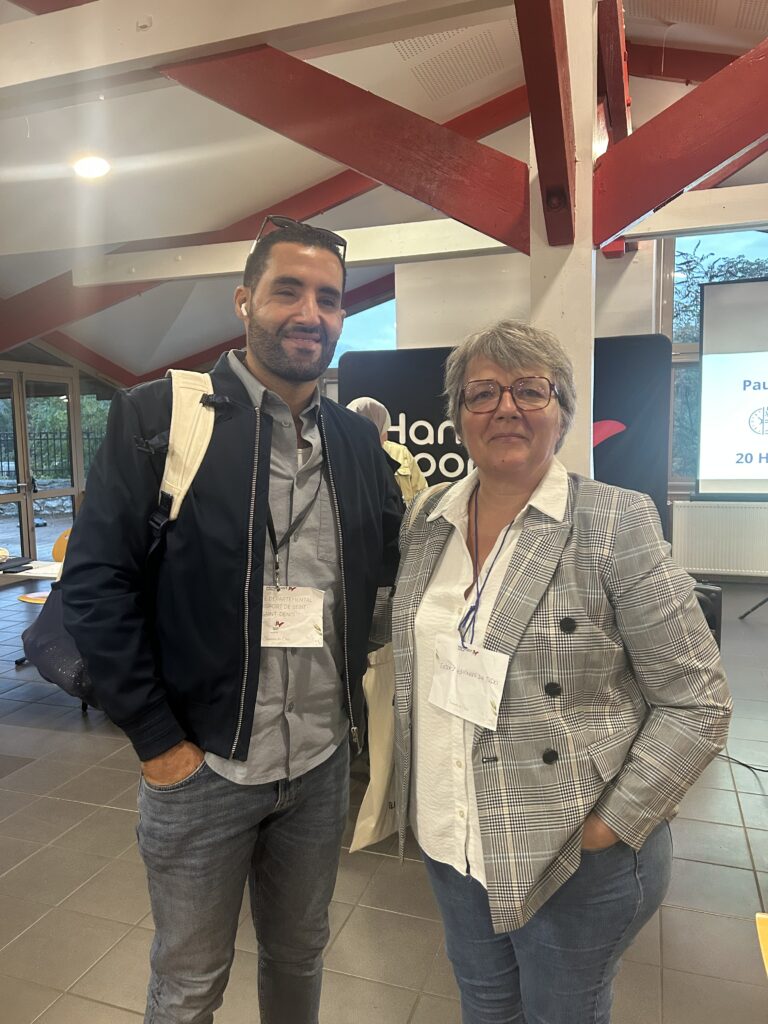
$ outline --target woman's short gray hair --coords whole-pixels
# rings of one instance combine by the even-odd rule
[[[511,371],[537,369],[545,370],[557,389],[561,411],[562,429],[556,450],[560,448],[574,418],[576,407],[576,397],[572,362],[562,346],[552,334],[535,328],[524,322],[509,319],[500,321],[490,327],[470,336],[453,349],[446,362],[443,393],[448,417],[460,434],[462,390],[468,366],[476,358],[485,358]]]

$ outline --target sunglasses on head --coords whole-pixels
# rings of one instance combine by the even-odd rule
[[[274,215],[268,215],[263,221],[257,236],[252,245],[249,255],[253,253],[257,245],[264,235],[265,229],[269,223],[277,230],[296,226],[308,227],[330,241],[333,246],[339,250],[339,255],[343,263],[345,262],[347,243],[343,237],[327,229],[313,226],[289,217]]]

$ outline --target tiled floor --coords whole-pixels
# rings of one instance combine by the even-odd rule
[[[74,703],[28,668],[14,669],[21,632],[37,610],[16,600],[32,583],[0,589],[0,1019],[6,1024],[136,1024],[141,1018],[152,930],[145,884],[134,838],[137,761],[121,734],[97,712],[84,717]],[[768,776],[717,759],[686,798],[673,825],[676,858],[672,885],[665,905],[627,955],[617,985],[613,1024],[767,1024],[768,989],[758,950],[753,914],[768,900]],[[321,1020],[326,1024],[452,1024],[460,1020],[455,987],[445,955],[435,906],[415,851],[401,868],[388,841],[378,852],[344,853],[332,910],[332,940],[328,950]],[[766,586],[726,585],[723,651],[737,705],[728,750],[737,759],[768,767],[768,604],[743,623],[736,616],[768,593]],[[259,1019],[255,1003],[255,942],[244,908],[231,982],[216,1024],[253,1024]],[[358,802],[363,784],[353,786]]]

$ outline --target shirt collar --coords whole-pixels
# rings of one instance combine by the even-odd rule
[[[568,496],[568,476],[566,468],[554,457],[550,466],[521,513],[521,516],[529,507],[533,507],[556,522],[563,522],[565,515]],[[431,522],[441,516],[456,527],[466,523],[468,501],[478,481],[478,472],[474,468],[469,475],[449,489],[427,518],[427,522]]]
[[[245,350],[230,350],[227,354],[228,363],[230,367],[243,384],[254,406],[260,408],[265,405],[274,408],[277,404],[281,407],[287,407],[283,399],[265,387],[248,368],[245,363]],[[313,411],[319,409],[320,403],[319,387],[316,387],[308,404],[301,414],[302,419]]]

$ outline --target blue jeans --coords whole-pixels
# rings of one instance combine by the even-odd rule
[[[317,1024],[322,976],[322,956],[329,937],[328,907],[333,893],[348,808],[349,786],[349,750],[346,741],[323,764],[295,780],[254,786],[237,785],[216,774],[205,762],[188,779],[169,787],[153,787],[142,781],[139,792],[139,847],[147,870],[156,934],[153,942],[145,1024],[212,1024],[214,1011],[221,1005],[231,966],[245,884],[249,883],[253,920],[259,945],[258,994],[262,1024]]]
[[[509,932],[494,935],[486,889],[476,880],[424,855],[425,865],[443,918],[447,949],[460,991],[463,1024],[609,1024],[613,982],[622,954],[659,907],[669,885],[672,858],[671,835],[666,821],[656,828],[638,853],[622,842],[598,852],[582,851],[582,862],[573,876],[542,906],[525,926]]]

